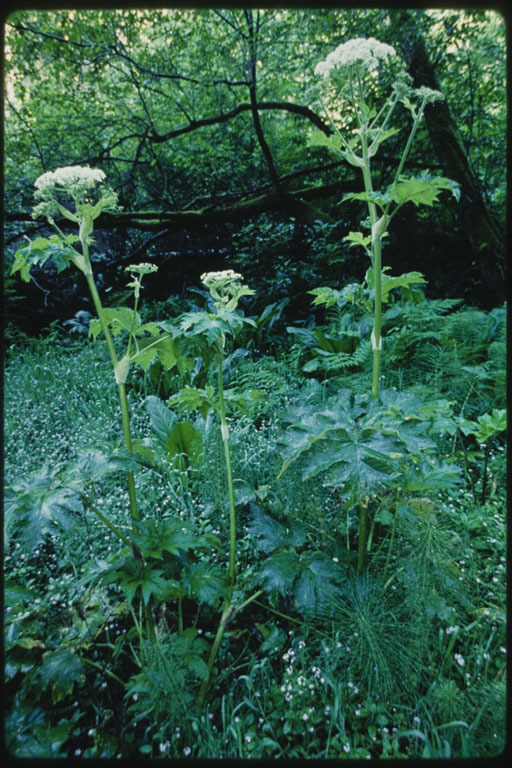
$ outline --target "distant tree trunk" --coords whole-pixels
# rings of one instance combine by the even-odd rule
[[[427,107],[425,117],[430,139],[446,176],[461,184],[461,198],[456,208],[462,235],[467,241],[470,251],[470,258],[475,260],[481,275],[484,290],[488,290],[490,297],[494,297],[494,304],[503,302],[506,297],[505,270],[505,237],[501,227],[486,207],[481,194],[479,181],[471,169],[461,136],[451,114],[448,104],[451,94],[446,94],[447,100]],[[415,16],[402,9],[389,12],[396,33],[397,44],[412,76],[414,87],[425,86],[441,91],[432,63],[429,59],[425,44]]]

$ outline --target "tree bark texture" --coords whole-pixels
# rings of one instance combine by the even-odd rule
[[[461,197],[456,210],[462,236],[466,241],[469,248],[468,259],[475,260],[483,282],[495,296],[497,302],[503,302],[506,298],[505,271],[505,237],[501,227],[484,203],[479,181],[473,172],[459,131],[449,108],[450,94],[445,94],[447,100],[426,106],[425,117],[430,139],[445,175],[459,183],[461,188]],[[399,9],[390,13],[401,54],[406,62],[415,87],[425,86],[437,90],[441,90],[436,74],[414,16],[406,10]]]

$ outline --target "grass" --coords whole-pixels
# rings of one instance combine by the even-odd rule
[[[385,584],[380,578],[386,561],[389,532],[384,523],[375,524],[374,539],[382,542],[364,578],[347,583],[322,612],[306,617],[298,611],[290,596],[262,597],[233,621],[220,648],[212,694],[202,715],[190,707],[199,681],[181,661],[192,652],[176,641],[177,601],[153,606],[160,639],[147,658],[143,677],[136,662],[136,624],[117,586],[91,583],[87,573],[119,549],[118,539],[93,516],[79,516],[71,529],[52,533],[37,547],[27,552],[15,537],[4,556],[5,579],[7,743],[13,755],[25,757],[99,757],[245,758],[491,757],[504,748],[506,683],[505,620],[505,452],[503,439],[491,446],[487,501],[479,504],[482,480],[477,459],[470,467],[476,481],[462,485],[457,495],[444,491],[434,492],[413,526],[408,518],[399,519]],[[118,402],[104,345],[60,337],[8,349],[5,378],[5,482],[50,465],[68,462],[83,448],[117,444],[119,436]],[[306,532],[306,547],[339,559],[355,529],[334,488],[325,488],[320,478],[305,484],[292,467],[276,482],[281,460],[275,447],[282,413],[304,382],[296,368],[296,350],[279,358],[238,358],[227,374],[226,385],[242,390],[260,388],[265,394],[246,416],[229,416],[240,542],[237,568],[250,588],[263,558],[248,533],[250,504],[258,503],[278,521],[300,520]],[[169,466],[137,473],[137,487],[144,517],[183,519],[227,541],[228,518],[221,446],[217,430],[206,431],[198,420],[206,447],[199,468],[184,475]],[[128,496],[121,473],[108,476],[96,485],[96,505],[119,526],[128,525]],[[211,608],[183,601],[185,624],[198,630],[197,638],[211,641],[216,629]],[[146,380],[129,392],[134,437],[148,437],[150,426],[143,400],[152,385]],[[450,396],[449,376],[443,378],[442,396]],[[485,403],[493,401],[488,385],[480,392]],[[477,386],[470,395],[472,409],[477,409]],[[66,665],[66,677],[57,675],[58,664]],[[456,396],[468,395],[455,381]],[[461,337],[465,319],[458,320]]]

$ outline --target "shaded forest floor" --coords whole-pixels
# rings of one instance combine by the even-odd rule
[[[126,532],[128,498],[122,470],[101,474],[101,462],[120,446],[119,408],[105,345],[54,327],[44,339],[19,339],[7,349],[4,392],[6,515],[5,580],[6,742],[16,757],[330,758],[373,757],[491,757],[504,749],[506,684],[505,605],[506,446],[499,420],[505,412],[505,308],[484,312],[445,300],[417,305],[397,302],[388,309],[382,390],[410,394],[436,406],[430,420],[436,447],[430,476],[418,458],[421,477],[399,496],[387,490],[369,496],[371,532],[364,575],[356,573],[357,511],[321,473],[306,477],[297,463],[281,474],[286,428],[297,405],[326,413],[325,404],[344,390],[361,397],[367,387],[370,363],[362,352],[356,366],[348,366],[339,349],[327,343],[341,336],[342,318],[334,312],[319,326],[246,337],[224,371],[226,389],[246,398],[246,412],[230,411],[229,420],[238,525],[237,567],[241,597],[262,588],[262,594],[232,620],[222,642],[203,711],[194,706],[218,623],[228,532],[224,458],[217,424],[198,415],[191,419],[203,446],[193,461],[174,462],[162,457],[135,473],[143,521],[154,520],[169,537],[177,524],[187,533],[172,556],[161,549],[148,601],[140,597],[145,582],[108,576],[121,553],[119,538],[94,515],[74,503],[68,474],[87,455],[95,507]],[[167,400],[188,382],[150,366],[132,377],[128,393],[134,437],[148,448],[154,428],[147,399]],[[156,640],[152,645],[142,633],[144,602],[155,622]],[[196,550],[186,536],[215,543]],[[491,423],[484,443],[478,428]],[[188,575],[179,577],[174,556]],[[203,386],[216,381],[207,370]]]

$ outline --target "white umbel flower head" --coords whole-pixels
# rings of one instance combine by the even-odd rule
[[[215,306],[219,309],[223,308],[229,311],[233,311],[236,307],[240,298],[245,295],[252,295],[254,291],[241,283],[242,275],[230,269],[227,270],[205,273],[201,275],[201,281],[205,284],[214,300]]]
[[[328,78],[331,74],[333,70],[339,70],[344,68],[357,66],[369,70],[375,69],[380,61],[387,61],[388,58],[396,55],[395,49],[391,46],[381,42],[372,37],[368,38],[356,38],[343,43],[330,53],[325,60],[318,63],[315,69],[315,74]]]
[[[38,191],[39,195],[44,191],[58,187],[66,190],[72,187],[79,185],[82,187],[91,188],[97,183],[101,183],[105,178],[105,173],[100,169],[92,169],[88,167],[76,166],[69,166],[67,167],[59,168],[54,171],[46,172],[36,179],[35,184]]]
[[[43,174],[35,180],[35,199],[40,201],[32,213],[35,218],[42,216],[51,217],[58,213],[74,221],[79,221],[67,206],[70,198],[73,202],[76,211],[89,214],[94,218],[103,210],[117,210],[117,194],[108,189],[103,189],[100,195],[94,193],[97,184],[101,184],[106,178],[105,173],[100,169],[95,169],[85,166],[66,166]],[[95,208],[92,204],[94,197],[99,198]]]

